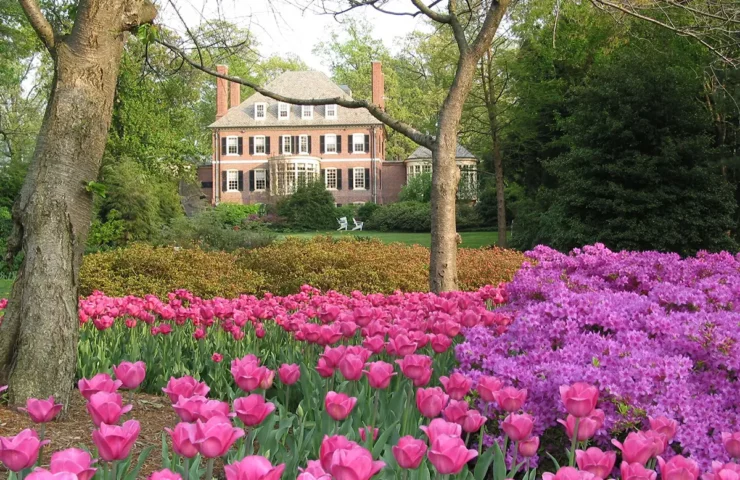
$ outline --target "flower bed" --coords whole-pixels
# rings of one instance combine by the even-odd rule
[[[511,300],[505,309],[515,316],[511,327],[500,337],[484,328],[473,328],[466,332],[466,341],[456,348],[461,371],[475,379],[482,375],[495,375],[529,391],[526,410],[537,418],[536,431],[540,433],[555,426],[564,413],[557,394],[558,386],[579,381],[594,383],[602,394],[605,419],[598,438],[605,444],[609,436],[623,437],[626,431],[648,424],[645,417],[664,415],[677,420],[681,426],[676,436],[676,449],[699,461],[704,468],[713,460],[727,460],[720,441],[720,432],[739,429],[740,417],[737,376],[740,358],[740,257],[727,254],[703,254],[683,260],[675,254],[612,252],[598,244],[566,255],[541,246],[526,255],[537,262],[537,266],[525,265],[506,288]]]

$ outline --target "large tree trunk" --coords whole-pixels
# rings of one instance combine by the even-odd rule
[[[152,20],[155,13],[152,5],[141,0],[84,0],[79,3],[73,34],[63,39],[44,37],[43,27],[33,26],[49,48],[55,61],[55,73],[50,97],[31,166],[19,198],[13,208],[14,230],[9,249],[11,253],[20,247],[25,255],[0,330],[0,384],[9,383],[10,404],[22,404],[27,398],[53,396],[66,404],[73,385],[76,367],[78,328],[78,276],[92,215],[92,193],[85,187],[97,179],[106,142],[117,78],[127,30],[138,24]],[[42,15],[33,2],[22,2],[32,23],[42,21],[32,15]]]

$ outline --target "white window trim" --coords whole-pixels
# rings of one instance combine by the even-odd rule
[[[238,156],[238,136],[227,136],[226,139],[226,156]],[[235,149],[236,147],[236,152],[234,153],[229,153],[229,145],[232,140],[234,141]]]
[[[266,156],[267,154],[266,136],[264,135],[258,135],[254,137],[254,155],[257,156]],[[257,152],[257,141],[260,137],[261,138],[263,143],[264,152]]]
[[[298,147],[298,154],[301,155],[307,155],[309,154],[310,144],[310,136],[305,134],[303,135],[299,135]],[[301,151],[301,147],[303,139],[306,139],[306,151]]]
[[[337,139],[340,137],[336,134],[325,134],[324,137],[324,154],[334,155],[338,154],[337,149]],[[327,139],[330,135],[334,137],[334,145],[335,151],[332,152],[328,151],[328,144]]]
[[[352,147],[351,145],[352,150],[351,153],[353,154],[357,153],[358,154],[364,154],[369,153],[364,150],[365,142],[365,133],[353,133],[352,136]],[[355,136],[357,136],[358,135],[362,137],[362,141],[363,149],[362,151],[355,151],[354,147],[355,143]]]
[[[304,119],[312,119],[313,117],[313,113],[314,107],[311,105],[302,105],[301,108],[301,118]],[[308,110],[308,115],[306,114],[307,112]]]
[[[266,119],[267,109],[267,103],[261,102],[259,102],[254,104],[254,114],[255,120],[262,121]],[[258,106],[262,106],[263,108],[263,115],[264,116],[260,117],[257,115],[257,110]]]
[[[338,118],[338,106],[335,104],[329,104],[325,105],[325,118],[327,119],[334,120]],[[329,109],[330,105],[334,107],[334,115],[330,116],[329,113]]]
[[[282,102],[281,102],[279,103],[278,104],[278,120],[289,120],[290,118],[290,104]],[[281,114],[281,110],[283,106],[287,107],[287,116],[282,118]]]
[[[290,135],[281,135],[280,137],[281,147],[281,151],[285,154],[292,155],[296,154],[292,151],[292,136]],[[287,138],[288,140],[288,145],[291,151],[286,153],[285,148],[285,142]]]
[[[226,176],[226,192],[238,192],[238,172],[240,171],[236,170],[232,169],[233,170],[226,170],[227,175]],[[231,190],[230,186],[230,182],[231,182],[230,178],[229,178],[232,173],[234,174],[236,184],[236,188]]]
[[[325,188],[328,190],[333,191],[337,190],[338,180],[338,169],[333,167],[325,169]],[[335,186],[333,187],[329,187],[328,182],[328,178],[329,171],[333,171],[335,176],[334,179]]]
[[[365,169],[363,168],[353,168],[352,171],[353,172],[352,179],[353,190],[366,190],[365,185]],[[358,171],[361,172],[362,178],[362,187],[357,187],[357,183]]]
[[[262,168],[257,168],[259,169],[254,169],[254,191],[257,192],[262,192],[266,191],[266,180],[267,180],[266,173],[266,169]],[[258,182],[257,173],[260,172],[264,175],[265,187],[265,188],[261,188],[261,189],[257,187],[257,180]]]

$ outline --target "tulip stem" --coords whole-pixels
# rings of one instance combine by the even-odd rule
[[[286,388],[286,392],[285,409],[286,417],[289,412],[290,390],[290,386],[288,386]]]
[[[512,459],[511,468],[510,472],[507,476],[507,478],[513,478],[514,473],[515,475],[514,469],[515,469],[518,457],[518,446],[519,442],[517,441],[518,442],[514,442],[514,451]]]
[[[470,436],[470,432],[467,432],[466,435],[465,444],[467,448],[469,445]]]
[[[183,479],[185,480],[189,480],[189,460],[191,460],[187,457],[183,457],[183,464],[184,468],[183,473]]]
[[[117,462],[113,461],[115,462],[111,462],[110,479],[112,480],[116,480],[117,478]]]
[[[485,424],[484,423],[481,427],[479,435],[478,456],[478,458],[480,458],[482,454],[484,435]]]
[[[372,419],[371,428],[375,428],[376,417],[378,409],[379,395],[379,390],[375,389],[374,402],[374,406],[372,415]],[[374,430],[372,435],[371,433],[370,446],[370,450],[372,451],[374,443]]]
[[[577,443],[579,426],[580,422],[580,418],[576,417],[574,427],[573,433],[573,437],[571,443],[571,449],[569,453],[569,466],[572,467],[574,466],[575,456],[575,451]]]
[[[215,459],[214,458],[210,458],[207,462],[205,475],[204,479],[207,480],[212,480],[213,478],[213,471]]]

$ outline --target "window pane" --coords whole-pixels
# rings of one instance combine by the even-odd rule
[[[336,153],[337,149],[336,148],[336,135],[326,135],[325,138],[325,151],[331,153]]]
[[[308,106],[304,105],[303,107],[302,105],[302,117],[305,118],[312,118],[313,110],[313,106]]]
[[[354,176],[354,189],[365,189],[365,170],[361,168],[353,168]]]
[[[334,167],[330,169],[326,169],[325,174],[325,185],[327,189],[337,189],[337,171]]]
[[[256,136],[255,139],[255,153],[263,154],[266,153],[265,150],[265,137],[263,136]]]
[[[236,137],[227,137],[227,154],[238,154],[238,138]]]
[[[365,150],[365,135],[363,134],[353,134],[353,152],[364,152]]]
[[[261,103],[257,103],[259,104],[256,104],[256,118],[264,118],[265,116],[265,104]]]
[[[336,105],[332,104],[331,105],[327,105],[325,106],[326,116],[328,118],[332,118],[336,117],[337,112]]]
[[[266,171],[263,169],[256,169],[255,172],[255,190],[266,190]]]
[[[285,103],[280,103],[279,106],[279,117],[282,118],[288,118],[289,116],[289,105]]]
[[[238,191],[238,171],[234,170],[227,170],[227,191]]]
[[[292,153],[291,137],[289,136],[284,136],[282,137],[283,145],[283,153],[288,153],[288,154]]]
[[[306,135],[301,135],[300,138],[299,153],[308,153],[308,138],[310,138]]]

